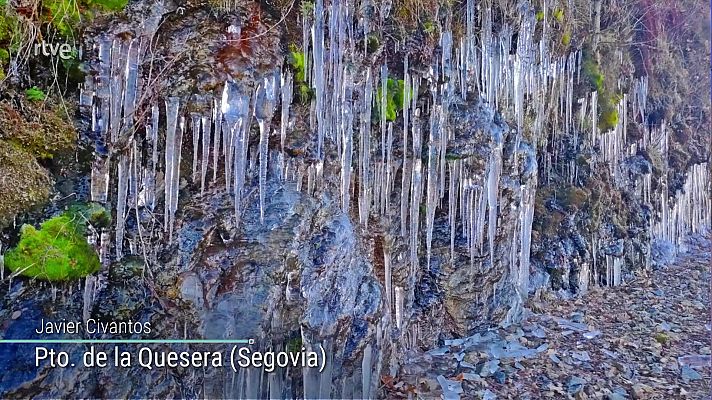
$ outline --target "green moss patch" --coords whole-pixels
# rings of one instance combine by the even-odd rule
[[[5,254],[5,266],[15,273],[23,276],[50,281],[65,281],[81,278],[98,271],[100,267],[99,257],[86,240],[86,223],[81,213],[66,212],[66,213],[48,220],[41,224],[40,231],[31,225],[23,225],[21,229],[21,238],[18,246]]]
[[[43,22],[47,22],[57,30],[60,34],[66,38],[76,38],[78,29],[82,21],[93,19],[95,15],[104,12],[114,12],[122,10],[127,4],[129,0],[42,0],[43,16]]]
[[[611,130],[618,124],[619,118],[617,107],[618,103],[621,99],[620,95],[613,93],[606,87],[604,74],[600,71],[600,66],[588,55],[583,62],[583,73],[592,88],[598,92],[598,107],[599,111],[598,126],[601,131]]]
[[[290,52],[287,61],[293,72],[294,76],[294,82],[293,82],[298,101],[302,103],[307,103],[312,97],[312,90],[306,82],[306,75],[307,77],[305,54],[298,49],[295,45],[290,45]]]
[[[397,114],[397,112],[403,108],[404,96],[404,80],[396,80],[388,78],[387,82],[386,99],[386,106],[385,113],[387,121],[395,121]],[[377,106],[377,110],[380,119],[381,106],[382,88],[379,86],[376,99],[375,99]]]

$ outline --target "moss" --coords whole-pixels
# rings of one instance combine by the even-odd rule
[[[90,224],[93,228],[106,228],[110,226],[112,220],[110,212],[105,208],[97,203],[90,203],[86,204],[76,205],[70,207],[69,211],[71,214],[80,216],[82,221],[86,224]]]
[[[543,21],[545,17],[545,14],[543,10],[541,10],[536,13],[536,20],[539,22]]]
[[[667,344],[670,340],[670,336],[664,333],[657,333],[654,338],[659,343],[663,345]]]
[[[308,1],[303,1],[301,4],[301,13],[306,16],[308,16],[312,14],[314,9],[314,2]]]
[[[0,5],[1,9],[0,10],[0,80],[4,79],[6,75],[6,70],[10,60],[10,54],[17,51],[21,42],[20,22],[15,12],[9,12],[7,7]]]
[[[85,237],[86,229],[78,215],[70,212],[43,222],[39,231],[31,225],[23,225],[21,229],[21,238],[17,247],[7,252],[5,256],[5,265],[16,274],[48,281],[64,281],[82,278],[99,270],[100,264],[98,255],[88,243]]]
[[[404,96],[405,96],[404,89],[404,80],[395,80],[390,78],[387,80],[386,101],[386,108],[385,112],[387,121],[395,121],[397,114],[397,112],[403,108]],[[380,118],[381,106],[382,87],[379,86],[376,99],[375,99],[377,106],[378,115]]]
[[[424,32],[430,35],[436,32],[436,28],[435,24],[431,21],[427,21],[423,23],[423,28]]]
[[[613,129],[618,123],[619,118],[617,105],[623,97],[615,93],[611,94],[610,90],[606,88],[604,76],[600,70],[600,66],[588,55],[584,59],[583,68],[584,75],[590,84],[598,93],[598,107],[599,111],[598,128],[603,131]]]
[[[567,32],[562,35],[561,42],[564,46],[569,46],[569,45],[571,41],[571,34]]]
[[[584,75],[592,86],[599,92],[603,91],[604,77],[600,70],[598,65],[591,57],[587,57],[584,61],[583,68]]]
[[[563,23],[564,19],[564,10],[562,9],[556,9],[553,14],[553,18],[559,23]]]
[[[49,23],[53,27],[65,38],[74,38],[78,37],[77,31],[82,21],[93,19],[95,15],[104,12],[114,12],[122,10],[127,4],[129,0],[45,0],[42,2],[43,12],[43,22]]]
[[[15,109],[7,102],[0,102],[0,227],[8,225],[15,215],[29,211],[34,207],[48,200],[52,183],[48,173],[37,163],[37,158],[51,158],[57,155],[68,154],[75,148],[77,135],[73,126],[67,119],[66,114],[53,104],[49,98],[46,102],[38,103],[23,101],[19,108],[21,112]]]
[[[17,14],[13,12],[9,12],[5,9],[0,12],[0,48],[4,48],[6,51],[13,50],[13,51],[18,49],[20,43],[19,39],[20,35],[21,24]]]
[[[26,104],[22,107],[23,112],[21,113],[14,109],[10,104],[0,102],[0,139],[15,143],[32,154],[40,158],[51,158],[55,155],[73,150],[76,143],[77,134],[74,127],[67,117],[67,113],[49,101],[44,103]]]
[[[25,94],[28,100],[33,101],[44,101],[47,97],[45,93],[40,89],[36,87],[35,87],[30,88],[25,90]]]
[[[287,62],[294,74],[294,85],[298,100],[302,103],[307,103],[313,96],[312,90],[306,82],[305,55],[294,45],[290,45],[290,51]]]
[[[301,337],[296,337],[289,340],[286,345],[286,350],[291,353],[296,353],[300,352],[303,345]]]
[[[304,53],[300,51],[296,46],[292,45],[290,47],[290,52],[288,60],[288,63],[291,67],[294,73],[294,78],[296,82],[302,83],[306,81],[305,60],[305,56]]]
[[[545,203],[552,198],[555,192],[551,187],[543,187],[537,191],[535,199],[535,206],[533,226],[533,230],[547,237],[556,237],[559,231],[560,226],[564,219],[564,216],[561,212],[553,210],[548,210]]]
[[[563,272],[561,269],[555,268],[551,268],[546,270],[549,274],[551,283],[554,288],[560,288],[563,283]]]
[[[16,145],[0,140],[0,228],[9,225],[17,214],[28,211],[33,207],[48,200],[51,186],[51,180],[47,172],[41,167],[33,156]]]
[[[618,123],[619,119],[619,115],[617,109],[610,107],[608,107],[602,111],[599,120],[599,126],[601,130],[609,130],[614,128]]]

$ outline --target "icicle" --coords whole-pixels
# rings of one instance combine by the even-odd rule
[[[222,128],[222,119],[221,100],[214,99],[213,103],[212,118],[212,123],[214,127],[214,132],[213,151],[214,155],[213,160],[213,183],[217,182],[218,168],[220,156],[220,148]]]
[[[489,212],[488,223],[488,233],[489,247],[491,266],[494,267],[494,246],[497,223],[499,188],[499,183],[501,171],[502,155],[502,137],[493,137],[495,144],[490,155],[487,183],[487,195]]]
[[[385,163],[386,174],[384,183],[383,198],[383,207],[382,214],[387,217],[389,209],[393,178],[392,152],[393,142],[393,123],[389,122],[387,129],[386,152],[386,165]]]
[[[404,291],[402,287],[398,286],[394,287],[395,299],[395,306],[396,326],[399,331],[402,327],[403,318],[404,302]]]
[[[259,191],[260,213],[260,222],[264,224],[264,207],[266,192],[267,169],[268,157],[268,150],[270,127],[270,123],[273,114],[276,101],[276,84],[274,75],[264,79],[257,91],[255,111],[255,117],[257,118],[260,132],[259,153],[259,159],[260,163],[259,170]]]
[[[231,81],[225,83],[222,95],[221,104],[221,113],[226,122],[222,124],[223,136],[223,146],[225,157],[224,162],[226,191],[231,194],[231,183],[233,179],[233,167],[235,147],[235,127],[238,122],[243,116],[241,113],[242,109],[242,96],[236,83]]]
[[[408,156],[409,115],[411,104],[411,77],[409,72],[408,55],[406,54],[404,58],[404,83],[403,106],[403,147],[402,152],[403,154],[400,211],[401,236],[405,238],[407,234],[407,209],[409,202],[409,180],[410,174]]]
[[[150,123],[146,128],[147,132],[147,143],[149,143],[149,150],[151,155],[150,170],[146,175],[144,180],[145,204],[151,212],[155,209],[156,199],[156,177],[159,158],[158,145],[158,137],[160,113],[159,106],[155,103],[151,109],[151,116]]]
[[[422,147],[420,123],[419,119],[420,115],[420,110],[416,109],[413,115],[412,133],[413,135],[413,152],[414,156],[412,164],[411,199],[410,208],[410,250],[411,272],[415,273],[419,267],[418,256],[419,222],[422,184],[422,159],[416,155],[421,154]]]
[[[280,138],[280,147],[282,152],[284,152],[287,130],[289,123],[289,111],[292,100],[293,84],[293,80],[291,72],[288,71],[282,75],[281,92],[281,102],[282,106],[281,111]]]
[[[180,99],[176,97],[169,97],[166,101],[166,118],[167,122],[166,137],[165,170],[165,206],[164,227],[165,231],[169,232],[169,240],[172,240],[175,214],[177,207],[180,176],[180,165],[181,157],[182,139],[184,128],[184,118],[179,116]]]
[[[430,268],[431,247],[434,224],[435,212],[439,199],[439,188],[438,177],[440,153],[441,133],[438,119],[441,111],[442,105],[436,105],[431,109],[430,122],[430,130],[428,148],[428,167],[427,182],[426,205],[426,239],[427,267]]]
[[[531,236],[534,212],[537,182],[535,157],[532,157],[534,165],[530,166],[533,170],[531,181],[522,186],[522,201],[520,209],[520,220],[521,230],[519,260],[519,279],[518,283],[519,291],[523,298],[527,298],[529,288]]]
[[[123,256],[123,248],[124,232],[126,213],[127,194],[129,185],[128,181],[129,175],[129,156],[126,154],[121,154],[118,165],[118,180],[116,214],[116,230],[115,235],[116,257],[119,261]]]
[[[201,126],[201,119],[200,115],[196,113],[192,113],[191,116],[192,142],[192,173],[191,177],[194,183],[198,181],[199,155],[200,136]]]
[[[209,165],[209,159],[211,139],[211,122],[209,116],[203,116],[201,120],[202,120],[202,158],[200,175],[201,189],[201,195],[203,195],[205,191],[205,185],[208,167]]]
[[[390,316],[392,304],[392,275],[391,256],[390,252],[389,245],[384,243],[383,248],[384,271],[385,279],[385,293],[386,299],[385,301],[387,313]]]
[[[245,178],[246,154],[248,145],[247,141],[249,101],[249,96],[243,95],[235,82],[227,81],[223,93],[221,108],[224,119],[223,128],[225,155],[225,167],[226,189],[230,192],[231,183],[234,179],[234,192],[236,225],[239,225],[241,199]]]
[[[457,203],[457,195],[458,189],[455,183],[460,181],[459,172],[460,161],[449,162],[449,181],[448,196],[449,194],[448,203],[448,221],[450,229],[450,259],[452,263],[454,261],[455,233],[456,229]]]
[[[372,370],[371,364],[372,364],[373,349],[371,344],[369,343],[364,350],[361,369],[362,373],[362,393],[364,398],[372,398],[371,393],[371,382],[372,378],[371,374]]]
[[[381,141],[381,163],[385,165],[386,153],[386,122],[387,100],[387,95],[388,69],[386,64],[381,66],[380,75],[381,73],[381,88],[380,99],[378,99],[380,103],[380,110],[379,114],[380,119]]]
[[[360,181],[359,202],[359,219],[361,224],[367,228],[371,201],[371,196],[372,192],[370,150],[371,152],[370,136],[372,93],[373,86],[370,68],[367,67],[361,116],[359,148],[359,177]]]
[[[350,190],[353,144],[353,123],[352,100],[352,80],[350,72],[344,72],[343,97],[343,106],[341,110],[343,114],[341,118],[342,124],[341,128],[342,136],[341,173],[341,202],[343,212],[348,215],[349,211],[350,197]]]
[[[324,151],[325,117],[326,106],[324,103],[326,96],[325,89],[325,81],[326,69],[324,65],[324,26],[325,14],[323,0],[316,0],[314,8],[314,23],[312,33],[312,39],[314,52],[313,55],[314,64],[313,68],[314,76],[315,100],[317,123],[317,153],[320,160],[324,158]]]

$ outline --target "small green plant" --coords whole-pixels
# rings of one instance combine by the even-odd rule
[[[604,77],[600,70],[598,64],[591,58],[589,57],[584,60],[583,70],[584,74],[590,83],[597,91],[601,92],[603,89]]]
[[[50,219],[42,223],[39,231],[32,225],[23,225],[21,229],[21,237],[19,245],[5,254],[5,265],[16,274],[38,279],[52,281],[65,281],[82,278],[98,271],[100,267],[99,257],[85,238],[87,222],[83,213],[68,211],[61,215]]]
[[[0,48],[0,80],[4,79],[6,75],[5,74],[4,70],[5,66],[9,64],[9,61],[10,57],[9,53],[6,49]]]
[[[559,23],[561,24],[563,22],[564,18],[564,10],[562,9],[556,9],[553,14],[553,18]]]
[[[25,90],[25,94],[28,100],[33,101],[44,101],[46,98],[46,94],[40,89],[36,87],[35,87],[30,88]]]
[[[296,93],[300,102],[307,103],[312,96],[312,91],[306,82],[306,62],[304,53],[300,51],[295,45],[290,45],[290,53],[288,59],[288,63],[293,71],[294,73],[294,85],[296,89]]]
[[[435,24],[431,21],[427,21],[423,23],[423,28],[424,32],[430,35],[431,34],[435,33],[436,28]]]
[[[664,333],[657,333],[655,336],[655,340],[659,343],[663,345],[666,345],[670,340],[670,336]]]
[[[394,121],[396,118],[397,112],[403,108],[404,96],[404,80],[396,80],[389,78],[387,82],[386,99],[386,106],[385,115],[387,121]],[[378,112],[380,117],[381,100],[382,94],[382,89],[380,86],[377,93],[376,103]]]
[[[301,4],[301,12],[304,16],[308,16],[313,13],[314,9],[314,3],[310,1],[303,1]]]
[[[296,82],[305,82],[306,80],[305,61],[305,57],[304,53],[298,50],[293,44],[290,48],[289,60],[289,64],[292,68],[294,72],[294,78]]]
[[[571,37],[570,33],[567,32],[562,35],[561,42],[564,46],[569,46],[569,45],[571,41]]]
[[[122,10],[127,4],[129,0],[45,0],[41,3],[44,9],[44,22],[48,23],[52,26],[65,38],[74,38],[78,36],[76,31],[83,20],[92,20],[96,14],[103,12],[114,12]]]
[[[545,14],[543,10],[541,10],[537,12],[535,16],[536,16],[536,20],[539,22],[543,21],[545,17]]]
[[[617,110],[614,105],[608,104],[604,104],[598,123],[601,130],[603,131],[613,129],[618,124],[619,120],[619,115]]]

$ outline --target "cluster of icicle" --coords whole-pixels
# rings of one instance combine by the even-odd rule
[[[465,34],[455,43],[449,21],[442,28],[439,40],[440,54],[426,75],[413,73],[404,57],[404,100],[401,115],[402,150],[394,149],[395,122],[387,121],[383,111],[377,124],[371,123],[375,107],[386,110],[389,73],[388,64],[355,70],[368,50],[360,47],[373,28],[368,18],[357,19],[358,6],[352,1],[315,2],[313,14],[303,19],[303,46],[307,83],[313,90],[310,121],[317,136],[318,161],[308,166],[292,166],[281,153],[271,159],[267,144],[271,133],[270,122],[281,101],[280,140],[283,148],[289,129],[289,108],[292,101],[292,77],[288,71],[269,74],[251,91],[238,82],[227,81],[221,93],[186,99],[171,96],[137,114],[145,86],[138,68],[146,57],[150,37],[105,36],[97,44],[99,74],[88,78],[82,92],[82,105],[92,120],[92,131],[115,151],[115,158],[97,157],[92,171],[91,194],[94,201],[115,203],[116,217],[113,231],[114,255],[110,258],[108,234],[101,240],[103,260],[145,252],[156,218],[162,198],[164,216],[158,230],[172,238],[178,204],[182,158],[192,157],[192,182],[203,191],[219,182],[235,197],[235,220],[239,223],[248,178],[258,175],[260,216],[263,221],[268,170],[277,171],[279,179],[295,180],[299,190],[306,176],[308,193],[328,189],[323,175],[326,152],[335,148],[341,168],[337,194],[344,212],[349,214],[353,198],[360,225],[366,229],[372,216],[400,222],[400,233],[409,249],[407,262],[414,278],[420,268],[421,232],[425,230],[425,268],[429,268],[436,210],[445,206],[450,227],[451,255],[455,255],[455,238],[460,233],[467,241],[470,259],[486,259],[495,264],[495,246],[503,158],[503,133],[493,133],[491,150],[484,173],[472,175],[469,160],[446,160],[447,143],[458,135],[448,126],[451,104],[475,95],[516,123],[517,152],[535,151],[546,146],[545,126],[552,122],[559,136],[574,131],[573,78],[578,79],[581,63],[580,51],[560,58],[549,53],[549,29],[545,26],[541,42],[534,42],[535,12],[531,6],[521,8],[516,25],[493,32],[493,11],[487,7],[477,11],[475,0],[466,1]],[[512,280],[522,296],[527,296],[531,234],[537,178],[523,182],[518,224],[512,238]],[[385,249],[388,315],[395,310],[397,327],[403,326],[405,287],[391,287],[392,260]],[[248,152],[248,135],[253,118],[258,122],[260,134],[257,154]],[[126,236],[126,221],[135,214],[138,231]],[[183,154],[187,137],[192,141],[192,154]],[[195,108],[206,112],[185,114],[189,101]],[[556,163],[557,153],[544,157],[549,165]],[[278,160],[275,168],[267,169],[269,160]],[[394,198],[395,186],[400,184],[400,198]],[[533,116],[533,124],[525,124],[525,116]],[[386,18],[389,10],[385,7],[380,18]],[[421,204],[425,209],[424,222],[420,214]],[[315,397],[319,393],[305,393],[306,397]],[[156,181],[163,172],[163,185]],[[412,96],[424,91],[428,96]]]
[[[394,122],[386,121],[385,113],[381,113],[380,126],[371,125],[374,104],[385,110],[389,74],[388,65],[356,71],[352,67],[362,51],[353,28],[355,9],[353,2],[332,2],[326,8],[321,0],[316,2],[312,18],[304,18],[304,52],[307,56],[307,82],[314,90],[311,121],[317,134],[318,162],[302,170],[290,169],[281,153],[278,158],[280,175],[296,180],[299,188],[306,175],[308,193],[322,188],[324,155],[327,144],[336,147],[341,163],[340,195],[343,211],[348,214],[352,196],[357,199],[359,222],[366,228],[371,215],[400,218],[401,234],[409,243],[411,268],[417,271],[421,226],[425,226],[426,255],[430,259],[435,213],[446,193],[453,248],[457,225],[468,240],[471,257],[488,253],[492,263],[497,221],[503,138],[496,136],[484,175],[468,176],[467,160],[450,161],[445,159],[448,142],[457,134],[448,127],[448,113],[452,102],[474,93],[515,120],[518,143],[526,136],[536,144],[544,125],[544,115],[554,109],[564,135],[573,129],[573,78],[580,68],[580,52],[558,60],[549,54],[546,40],[533,43],[536,18],[531,8],[520,14],[516,44],[513,28],[506,26],[496,35],[492,29],[492,11],[486,8],[480,15],[483,28],[476,34],[475,0],[467,3],[466,34],[455,44],[449,25],[444,27],[440,41],[441,55],[427,76],[412,74],[404,58],[405,99],[402,111],[402,159],[396,159],[393,144]],[[169,98],[138,116],[134,115],[144,85],[137,68],[146,55],[146,38],[105,37],[98,42],[99,74],[86,80],[81,103],[91,111],[93,132],[108,143],[125,145],[115,158],[117,166],[114,177],[108,158],[98,157],[92,172],[92,198],[103,203],[109,200],[109,187],[116,187],[115,208],[117,215],[113,234],[116,259],[125,254],[125,222],[130,212],[144,210],[153,213],[163,198],[163,228],[170,239],[177,209],[184,135],[192,138],[193,179],[203,192],[209,183],[208,172],[212,168],[212,183],[224,178],[226,190],[235,195],[235,216],[239,222],[242,194],[251,166],[258,164],[260,216],[264,218],[265,184],[269,157],[267,145],[273,113],[281,97],[280,133],[282,146],[288,133],[289,106],[293,97],[290,72],[267,76],[254,93],[242,90],[238,82],[226,82],[223,93],[189,99],[210,112],[185,115],[185,99]],[[522,206],[518,256],[520,288],[526,292],[531,225],[536,182],[528,182]],[[261,128],[257,159],[248,159],[247,137],[253,116]],[[524,117],[529,112],[537,118],[531,131],[525,133]],[[142,240],[129,241],[128,253],[140,253]],[[413,95],[425,84],[430,94],[426,100]],[[400,202],[392,198],[395,185],[401,185]],[[162,190],[155,179],[162,170],[164,179]],[[421,221],[420,204],[425,204],[425,221]],[[369,33],[369,22],[361,19],[365,34]],[[418,156],[426,148],[428,157],[425,162]],[[159,130],[161,115],[165,116],[166,126]],[[394,182],[399,168],[402,181]],[[359,183],[357,192],[352,184],[356,178]],[[134,130],[137,123],[146,131]]]
[[[139,66],[145,54],[145,38],[102,37],[98,42],[99,74],[86,80],[81,97],[81,104],[91,117],[91,131],[112,149],[112,158],[97,156],[92,170],[91,195],[93,201],[108,202],[113,181],[116,189],[115,198],[116,221],[114,226],[115,258],[120,260],[124,256],[125,224],[130,212],[135,210],[138,221],[153,220],[138,213],[153,213],[163,197],[163,228],[170,239],[173,235],[181,175],[180,167],[185,138],[190,135],[192,142],[192,181],[203,194],[208,184],[224,179],[226,190],[235,195],[235,215],[240,216],[240,198],[246,181],[248,152],[248,137],[252,116],[256,119],[260,129],[259,158],[259,198],[262,220],[267,170],[267,148],[272,117],[278,100],[279,78],[276,74],[264,78],[254,93],[243,91],[238,83],[226,82],[223,92],[215,96],[194,96],[190,100],[193,108],[207,110],[203,113],[195,112],[185,115],[186,101],[177,97],[168,97],[163,104],[154,104],[140,116],[135,115],[143,86],[139,72]],[[283,85],[281,96],[287,106],[282,109],[282,121],[288,118],[288,105],[291,101],[291,82]],[[139,253],[142,242],[129,241],[131,254]],[[116,176],[110,175],[112,161],[116,162]],[[160,130],[161,115],[165,116],[166,126]],[[163,171],[163,188],[156,180]],[[282,139],[286,134],[286,124],[282,124]],[[136,124],[138,118],[144,118],[146,123]],[[144,224],[138,224],[138,235]],[[223,176],[217,175],[222,168]],[[212,176],[207,175],[211,168]]]
[[[671,202],[669,198],[667,184],[661,185],[660,200],[660,210],[659,219],[654,222],[652,229],[653,238],[669,242],[675,245],[676,251],[685,251],[687,238],[692,235],[708,231],[712,225],[712,200],[710,196],[712,185],[709,166],[707,162],[693,165],[687,173],[687,178],[682,189],[677,191]]]
[[[677,251],[685,251],[685,242],[689,235],[699,233],[709,229],[712,224],[712,205],[709,194],[712,187],[708,162],[692,165],[688,171],[686,181],[682,189],[677,192],[671,201],[668,191],[668,168],[669,128],[664,120],[659,127],[651,128],[648,124],[647,104],[648,88],[648,77],[644,76],[634,82],[631,95],[624,94],[617,107],[619,119],[615,127],[603,133],[597,127],[597,93],[593,91],[590,102],[591,110],[589,116],[592,128],[592,141],[589,145],[596,149],[598,165],[607,167],[613,182],[620,187],[627,185],[632,186],[639,199],[654,210],[654,216],[651,222],[652,240],[662,240],[672,243]],[[626,158],[634,156],[640,151],[651,149],[662,156],[664,170],[660,178],[659,191],[655,197],[652,193],[652,171],[638,177],[632,183],[623,173],[622,163]],[[620,284],[622,280],[621,274],[622,258],[608,255],[605,258],[607,284],[611,286]],[[643,132],[642,138],[632,143],[628,143],[627,130],[630,118]],[[597,255],[596,238],[592,239],[594,268],[591,273],[596,270]],[[580,98],[582,129],[587,101]],[[650,246],[643,261],[647,268],[650,264]],[[571,175],[571,182],[575,180]]]

